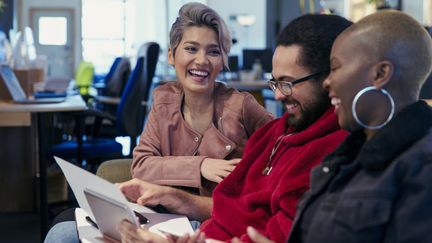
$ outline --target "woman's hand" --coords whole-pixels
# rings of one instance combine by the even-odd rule
[[[233,171],[235,167],[241,160],[241,159],[224,160],[220,159],[215,159],[207,158],[205,159],[204,159],[201,165],[201,175],[208,180],[211,181],[218,183],[220,182]]]
[[[128,181],[118,184],[119,187],[123,194],[130,200],[138,204],[143,205],[155,206],[161,204],[162,198],[166,194],[167,187],[153,184],[135,178]]]
[[[138,228],[129,222],[127,221],[122,221],[118,226],[118,230],[121,235],[121,242],[126,243],[139,243],[143,242],[164,243],[205,243],[205,237],[204,233],[203,233],[198,230],[193,233],[195,234],[190,235],[186,234],[180,237],[176,237],[172,235],[167,234],[165,238],[151,232],[144,228]]]
[[[257,243],[275,243],[269,239],[261,234],[256,230],[253,227],[249,226],[247,228],[247,233],[249,237],[252,241],[252,242]],[[240,239],[236,238],[233,238],[231,242],[234,243],[241,243]]]

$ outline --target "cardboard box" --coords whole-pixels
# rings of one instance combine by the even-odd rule
[[[32,69],[20,70],[14,69],[14,72],[19,82],[27,97],[31,96],[34,92],[34,83],[40,82],[44,81],[44,70],[42,69]],[[7,87],[6,87],[2,78],[0,76],[0,99],[3,100],[11,100],[12,98],[8,91]]]

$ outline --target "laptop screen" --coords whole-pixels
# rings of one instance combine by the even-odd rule
[[[26,96],[20,84],[13,71],[9,66],[5,65],[1,65],[0,68],[0,74],[6,85],[12,97],[15,101],[17,100],[21,100],[26,99]]]

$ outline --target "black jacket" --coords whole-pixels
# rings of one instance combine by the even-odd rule
[[[425,102],[419,101],[403,110],[385,127],[377,132],[371,140],[366,142],[363,132],[353,132],[338,149],[326,158],[321,165],[313,169],[311,179],[311,187],[299,204],[295,221],[288,242],[302,242],[306,243],[325,242],[358,243],[389,242],[397,242],[432,243],[432,110]]]

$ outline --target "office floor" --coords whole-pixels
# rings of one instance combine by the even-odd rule
[[[0,234],[2,242],[17,243],[34,243],[41,242],[40,237],[40,231],[39,216],[35,213],[2,213],[0,216]]]
[[[20,212],[18,213],[0,213],[0,242],[17,243],[37,243],[42,242],[40,235],[40,215],[36,212]],[[50,167],[48,170],[48,198],[56,201],[60,201],[59,203],[49,204],[49,226],[57,214],[72,206],[77,206],[72,202],[65,202],[64,199],[65,195],[69,195],[68,199],[73,200],[73,195],[69,188],[66,185],[66,181],[58,167]],[[66,189],[70,192],[65,192]]]

